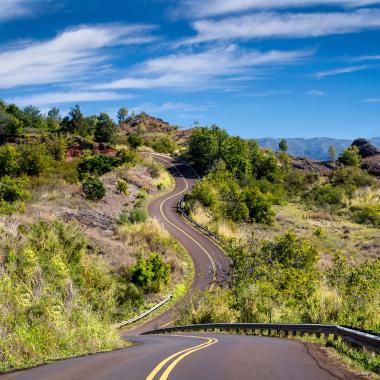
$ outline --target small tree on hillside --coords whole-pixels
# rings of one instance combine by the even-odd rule
[[[107,113],[102,113],[98,116],[98,120],[95,131],[95,140],[98,142],[111,142],[116,132],[115,124],[114,123]]]
[[[359,152],[359,148],[355,146],[350,146],[342,152],[338,159],[339,163],[343,164],[345,166],[350,166],[359,167],[361,164],[361,157]]]
[[[123,124],[125,122],[128,115],[128,109],[124,107],[121,107],[118,112],[117,115],[117,117],[119,124]]]
[[[288,150],[288,144],[286,140],[287,139],[282,139],[279,143],[279,150],[284,153],[286,153]]]
[[[335,160],[336,158],[337,153],[336,148],[336,146],[334,145],[330,145],[328,149],[328,153],[330,160]]]

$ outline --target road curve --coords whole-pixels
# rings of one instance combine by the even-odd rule
[[[174,336],[170,335],[138,336],[133,337],[135,345],[129,348],[108,353],[76,358],[65,360],[23,371],[14,372],[4,376],[3,380],[134,380],[235,380],[253,379],[258,380],[317,380],[358,379],[362,378],[349,373],[328,360],[323,360],[311,354],[309,347],[299,342],[272,338],[223,334],[203,334],[199,335],[186,335]]]
[[[188,251],[193,261],[195,270],[195,274],[191,288],[204,290],[211,287],[215,284],[220,284],[225,280],[230,266],[229,260],[218,246],[202,234],[190,226],[180,217],[176,211],[176,206],[178,202],[183,196],[185,192],[190,191],[195,182],[195,175],[191,168],[184,164],[176,162],[169,157],[157,154],[150,155],[165,166],[174,178],[175,184],[175,188],[170,193],[156,199],[151,202],[148,209],[151,216],[159,220],[162,224]],[[151,330],[158,326],[164,326],[171,322],[173,318],[173,308],[154,319],[128,331],[128,335],[138,335],[145,331]]]
[[[224,380],[238,379],[277,380],[315,380],[358,379],[362,378],[342,369],[324,355],[315,355],[309,345],[289,340],[263,337],[222,334],[136,335],[160,325],[165,325],[171,321],[173,311],[169,310],[153,320],[126,332],[123,337],[135,343],[132,347],[111,352],[68,359],[29,369],[10,373],[0,377],[5,380],[166,380],[209,380],[213,379]],[[150,214],[158,219],[188,250],[194,262],[196,272],[192,287],[206,290],[216,282],[222,282],[229,267],[229,261],[218,247],[203,235],[188,226],[176,213],[176,204],[184,192],[191,188],[195,181],[186,165],[175,164],[170,159],[156,156],[171,171],[176,183],[175,189],[170,193],[153,201],[149,207]]]

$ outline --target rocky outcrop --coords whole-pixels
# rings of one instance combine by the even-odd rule
[[[127,133],[133,133],[137,127],[142,126],[146,129],[146,131],[151,133],[154,132],[167,133],[175,131],[176,128],[171,125],[163,120],[149,115],[145,113],[140,114],[135,116],[129,117],[125,123],[120,127]]]
[[[98,143],[92,142],[84,138],[79,136],[75,136],[71,144],[69,144],[67,155],[68,158],[81,157],[86,150],[90,150],[94,155],[99,153],[104,154],[110,156],[116,156],[117,150],[106,144],[102,143]]]
[[[315,160],[305,157],[290,157],[291,161],[291,164],[294,169],[298,169],[307,172],[312,173],[316,173],[323,176],[329,176],[333,174],[333,170],[337,167],[337,163],[334,161],[321,161]]]
[[[356,146],[359,150],[361,157],[365,158],[370,157],[377,154],[380,154],[380,150],[374,146],[371,142],[365,139],[361,138],[360,139],[356,139],[352,144],[352,146]]]

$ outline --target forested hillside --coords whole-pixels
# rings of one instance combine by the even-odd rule
[[[286,141],[281,141],[279,153],[261,149],[256,142],[230,136],[224,130],[214,127],[199,129],[192,134],[185,157],[204,176],[185,197],[186,210],[195,220],[217,233],[233,247],[228,251],[233,263],[228,289],[222,288],[194,296],[190,305],[185,305],[178,314],[178,323],[233,322],[331,323],[354,326],[376,331],[380,330],[380,206],[380,191],[379,180],[361,168],[362,158],[356,145],[345,149],[338,158],[334,169],[328,176],[291,168]],[[366,368],[378,371],[380,362],[376,359],[365,363]]]

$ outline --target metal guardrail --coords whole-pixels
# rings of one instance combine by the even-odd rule
[[[191,225],[197,229],[202,233],[213,240],[219,245],[224,248],[227,252],[231,250],[233,248],[232,247],[216,234],[194,220],[188,215],[182,205],[184,201],[184,198],[182,198],[178,201],[177,206],[177,212],[185,218]]]
[[[171,300],[173,296],[171,295],[170,295],[162,301],[143,313],[137,316],[126,321],[123,321],[112,326],[115,328],[120,328],[124,326],[128,325],[140,320],[151,313],[156,310],[160,307],[166,303],[170,300]]]
[[[143,333],[143,335],[152,334],[159,334],[185,332],[227,332],[244,333],[254,335],[280,336],[282,332],[285,337],[309,334],[315,335],[319,338],[322,334],[326,340],[331,335],[336,339],[340,338],[349,344],[366,348],[380,353],[380,337],[355,330],[349,329],[338,325],[320,324],[271,324],[249,323],[217,323],[213,324],[206,324],[179,326],[169,327],[157,329]]]

